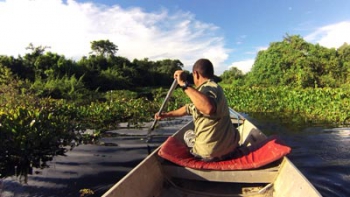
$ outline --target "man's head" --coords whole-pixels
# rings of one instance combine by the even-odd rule
[[[207,59],[198,59],[193,66],[192,72],[193,74],[193,79],[196,86],[200,85],[203,81],[201,80],[205,80],[210,79],[214,77],[214,71],[213,64]]]

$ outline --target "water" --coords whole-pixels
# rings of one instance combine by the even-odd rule
[[[89,189],[95,192],[94,196],[100,196],[125,175],[143,159],[148,155],[149,148],[153,150],[170,135],[180,127],[186,123],[189,119],[178,119],[168,122],[161,122],[161,128],[156,129],[153,134],[157,134],[150,143],[146,143],[144,135],[147,133],[147,129],[121,130],[110,132],[122,134],[131,133],[135,136],[130,136],[108,137],[101,139],[102,145],[81,145],[68,152],[65,156],[56,156],[53,161],[49,163],[50,167],[45,169],[35,169],[32,175],[29,176],[28,183],[24,185],[19,184],[15,177],[10,177],[2,181],[0,188],[0,197],[30,197],[35,196],[60,197],[58,196],[76,197],[80,196],[79,190],[84,189]],[[265,133],[269,135],[276,134],[280,136],[288,145],[292,147],[292,152],[288,156],[291,160],[319,191],[324,197],[341,197],[350,196],[350,128],[343,128],[323,127],[312,125],[305,126],[296,125],[291,127],[284,125],[278,120],[269,118],[265,119],[249,117],[246,113],[247,117]]]
[[[315,127],[306,129],[299,134],[292,134],[285,136],[285,138],[288,144],[293,147],[293,152],[289,157],[291,160],[300,170],[315,186],[323,196],[350,196],[350,145],[350,128],[345,128],[325,129],[323,128]]]
[[[275,118],[262,119],[261,117],[257,119],[248,118],[266,134],[277,134],[292,148],[292,152],[287,156],[294,164],[316,188],[324,197],[350,197],[350,127],[338,127],[312,124],[308,125],[302,124],[288,125],[282,124],[283,120],[279,120]]]

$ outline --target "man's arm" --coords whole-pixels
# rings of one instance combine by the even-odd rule
[[[167,112],[164,112],[159,115],[159,113],[156,113],[155,115],[155,119],[159,120],[164,118],[175,117],[180,117],[186,115],[187,115],[186,106],[184,106],[180,108],[179,109]]]
[[[184,91],[190,99],[197,109],[205,115],[210,115],[216,112],[216,108],[215,101],[205,94],[201,92],[196,89],[191,87],[187,87]],[[184,72],[185,71],[179,70],[174,72],[174,77],[177,81],[178,84],[182,87],[184,86],[186,78]]]
[[[189,87],[184,90],[184,91],[188,96],[197,109],[206,115],[210,115],[216,112],[216,106],[214,103],[213,99],[201,92],[196,89],[192,88],[193,87]]]

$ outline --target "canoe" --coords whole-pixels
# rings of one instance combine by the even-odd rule
[[[150,154],[138,165],[106,192],[102,197],[198,197],[202,197],[214,196],[218,197],[239,196],[267,196],[320,197],[321,195],[314,187],[286,156],[281,157],[275,161],[257,168],[250,169],[232,170],[197,169],[189,167],[181,166],[160,156],[159,152],[165,144],[164,143]],[[252,147],[268,139],[258,128],[240,114],[230,109],[232,123],[236,126],[241,136],[240,141],[240,146]],[[184,132],[194,127],[193,122],[189,122],[170,137],[179,141],[183,140]]]

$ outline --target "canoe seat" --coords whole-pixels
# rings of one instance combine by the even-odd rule
[[[194,169],[215,170],[238,170],[255,169],[263,166],[273,162],[277,160],[291,152],[291,148],[282,143],[279,139],[275,136],[270,137],[263,141],[258,144],[253,145],[248,147],[240,147],[236,150],[232,159],[223,161],[213,162],[205,162],[197,159],[193,157],[190,153],[188,148],[185,143],[171,136],[165,142],[159,150],[158,153],[159,156],[178,165]]]
[[[212,170],[194,169],[177,165],[168,161],[164,161],[162,164],[163,169],[167,177],[186,179],[192,180],[205,181],[225,182],[236,183],[272,183],[276,179],[281,162],[281,161],[274,162],[273,164],[261,168],[250,170],[238,170],[232,171]]]

